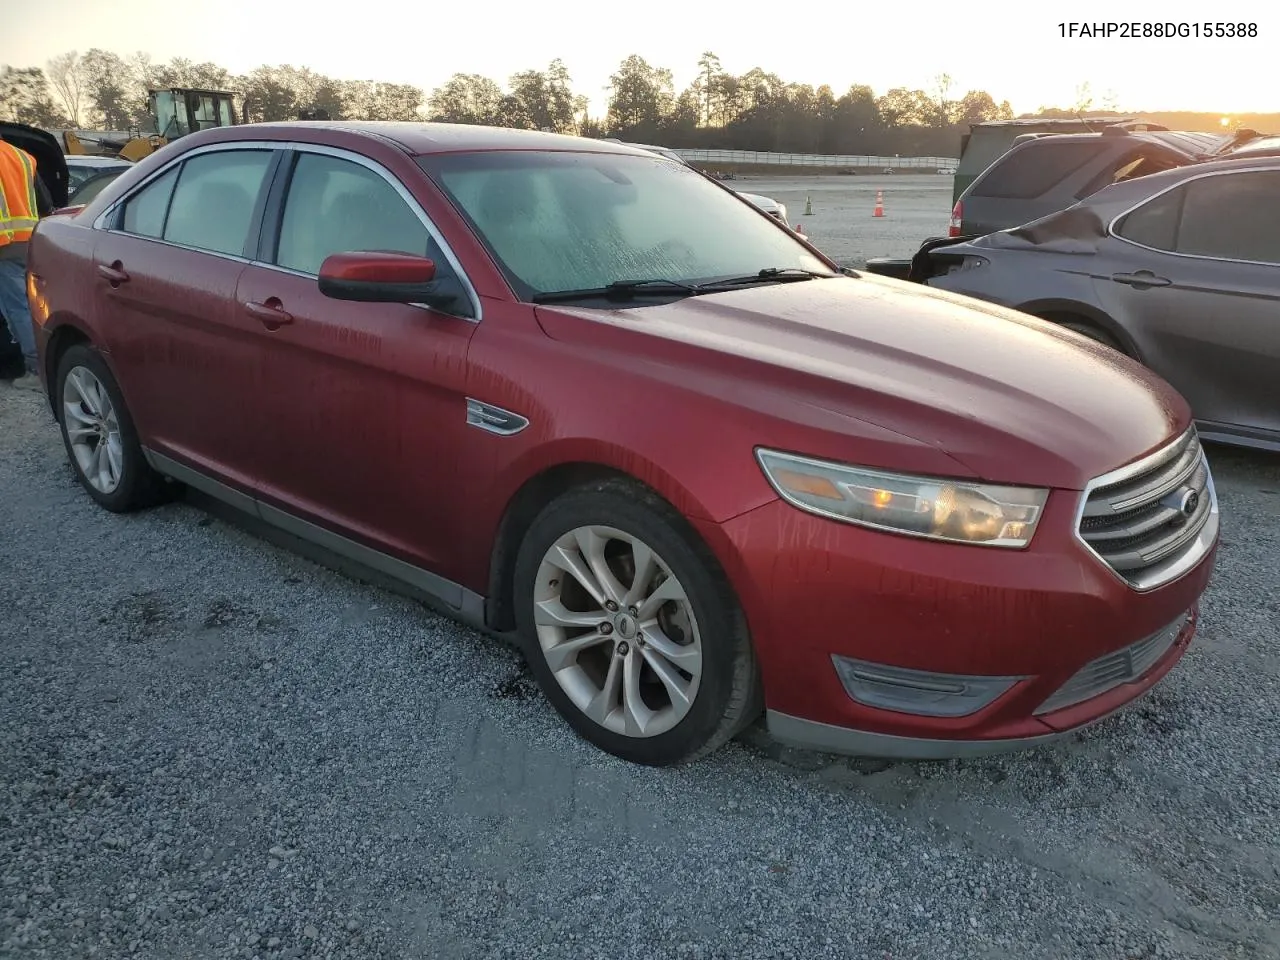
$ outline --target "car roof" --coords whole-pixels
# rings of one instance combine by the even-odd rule
[[[329,131],[339,135],[369,137],[393,142],[410,154],[418,155],[459,152],[513,150],[570,151],[648,156],[647,151],[620,143],[569,135],[480,125],[424,122],[368,121],[297,121],[216,127],[183,137],[184,144],[194,145],[207,142],[232,142],[266,135],[283,138],[304,131]]]
[[[1179,131],[1141,131],[1119,130],[1113,133],[1086,133],[1050,134],[1027,140],[1017,145],[1016,149],[1040,149],[1042,144],[1081,143],[1116,143],[1151,142],[1158,143],[1190,157],[1197,157],[1224,143],[1224,138],[1219,134]]]

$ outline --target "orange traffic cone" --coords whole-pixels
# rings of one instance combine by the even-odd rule
[[[875,208],[873,213],[873,217],[878,218],[885,216],[883,206],[883,195],[881,190],[877,190],[877,195]]]

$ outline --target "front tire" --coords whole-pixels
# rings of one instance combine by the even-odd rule
[[[81,342],[70,347],[59,360],[52,393],[65,449],[79,482],[99,505],[112,512],[126,513],[159,503],[167,498],[169,485],[146,461],[119,386],[106,363],[96,349]]]
[[[627,761],[656,766],[686,763],[716,750],[757,717],[760,697],[756,661],[741,610],[714,558],[671,507],[642,486],[622,480],[606,480],[570,491],[548,505],[529,527],[517,556],[514,583],[517,624],[527,660],[539,686],[556,709],[581,736],[603,750]]]

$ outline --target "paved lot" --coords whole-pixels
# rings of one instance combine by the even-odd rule
[[[1280,958],[1280,598],[1280,457],[1212,450],[1226,524],[1219,570],[1204,603],[1203,633],[1178,668],[1146,700],[1061,749],[979,762],[883,765],[775,749],[755,730],[699,766],[668,772],[626,766],[575,740],[532,686],[513,653],[408,601],[311,564],[184,503],[126,518],[100,512],[75,484],[43,401],[0,388],[0,956],[49,958],[418,957],[780,958],[1098,960]]]
[[[745,177],[725,184],[737,190],[769,196],[787,205],[789,221],[802,224],[811,241],[843,266],[862,266],[868,258],[880,256],[910,257],[924,239],[931,236],[946,236],[950,214],[953,177],[939,175],[895,174],[891,175],[839,175],[804,177]],[[885,217],[873,218],[877,191],[883,191]],[[806,198],[812,201],[812,215],[805,215]]]

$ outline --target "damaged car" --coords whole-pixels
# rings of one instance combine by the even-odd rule
[[[1190,402],[1203,439],[1280,451],[1280,409],[1276,389],[1280,370],[1280,157],[1260,156],[1202,163],[1116,184],[1066,210],[1016,228],[962,241],[937,240],[925,245],[911,261],[908,278],[938,289],[977,298],[1048,320],[1138,360],[1166,380]]]

